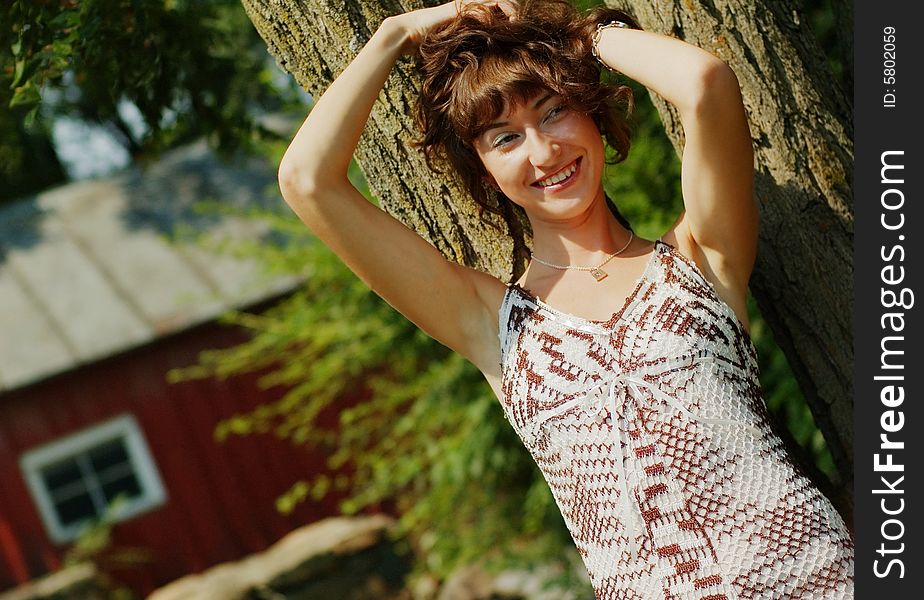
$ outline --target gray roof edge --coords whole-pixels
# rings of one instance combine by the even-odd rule
[[[62,373],[145,346],[161,338],[185,332],[217,318],[229,310],[243,310],[293,292],[305,278],[295,275],[269,277],[254,260],[235,258],[216,250],[167,239],[167,233],[181,226],[229,240],[263,240],[268,231],[237,215],[203,214],[194,210],[196,202],[210,198],[244,212],[251,208],[285,209],[277,193],[265,193],[276,180],[275,168],[267,162],[251,157],[230,164],[222,161],[201,141],[167,152],[161,160],[142,169],[132,168],[107,178],[76,182],[56,187],[0,207],[0,278],[16,302],[4,302],[12,310],[0,311],[0,329],[19,333],[0,337],[0,355],[12,358],[0,367],[0,395],[42,382]]]
[[[44,383],[57,377],[76,371],[83,367],[117,357],[154,344],[163,339],[179,336],[216,320],[219,315],[209,317],[205,316],[186,322],[183,326],[153,337],[141,343],[127,344],[122,347],[84,359],[75,358],[72,364],[62,368],[51,368],[43,370],[38,370],[25,376],[6,379],[0,378],[0,403],[5,395]],[[240,305],[229,307],[223,314],[234,311],[246,311],[275,300],[283,298],[290,294],[299,288],[304,280],[292,278],[293,282],[268,290],[269,293],[257,295]]]

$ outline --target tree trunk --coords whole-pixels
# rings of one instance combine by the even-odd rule
[[[852,478],[852,201],[851,197],[852,129],[850,111],[809,33],[800,25],[794,5],[788,0],[759,3],[741,0],[626,0],[619,5],[637,16],[644,28],[674,35],[715,53],[733,67],[741,84],[756,149],[756,192],[762,212],[758,262],[750,286],[778,342],[786,354],[832,452],[843,481],[838,484],[849,491]],[[457,179],[433,175],[411,143],[417,136],[410,113],[419,85],[410,60],[402,60],[393,72],[372,113],[356,157],[382,207],[422,235],[450,259],[479,268],[507,281],[522,270],[528,251],[528,226],[522,214],[513,210],[492,221],[498,228],[485,224]],[[420,5],[386,0],[242,0],[246,10],[274,56],[311,94],[318,96],[345,67],[385,17]],[[682,132],[676,114],[664,101],[655,101],[678,152],[682,147]]]

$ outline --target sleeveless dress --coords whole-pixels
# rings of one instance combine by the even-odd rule
[[[781,440],[771,430],[758,379],[757,352],[732,309],[722,301],[694,263],[658,239],[641,278],[623,306],[606,324],[559,312],[514,283],[508,286],[500,311],[502,408],[544,475],[588,571],[597,599],[684,599],[853,598],[853,542],[835,508],[790,461]]]

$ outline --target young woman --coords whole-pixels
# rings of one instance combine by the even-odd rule
[[[581,16],[565,1],[524,1],[518,4],[489,2],[453,3],[390,17],[319,100],[290,146],[280,166],[280,185],[286,202],[371,288],[430,335],[471,360],[491,383],[509,420],[544,473],[586,565],[598,598],[852,598],[853,549],[850,535],[832,506],[790,462],[778,437],[770,429],[757,378],[756,354],[747,333],[746,290],[756,253],[757,215],[753,197],[751,140],[737,82],[731,70],[713,55],[675,39],[637,30],[623,13],[603,10]],[[347,180],[347,167],[372,106],[398,56],[421,52],[424,81],[418,111],[427,159],[449,163],[463,177],[475,201],[485,203],[490,190],[523,208],[533,228],[532,261],[518,282],[511,284],[445,260],[430,244],[363,199]],[[621,160],[629,150],[625,89],[599,83],[603,66],[631,77],[675,105],[686,135],[682,166],[683,215],[658,241],[640,239],[610,211],[602,185],[605,136]]]

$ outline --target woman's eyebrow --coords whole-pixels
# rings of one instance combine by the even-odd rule
[[[550,92],[542,97],[533,104],[533,109],[537,109],[541,106],[551,98],[557,94]]]
[[[510,123],[506,121],[501,121],[486,125],[482,130],[482,134],[486,133],[494,129],[505,127]]]

